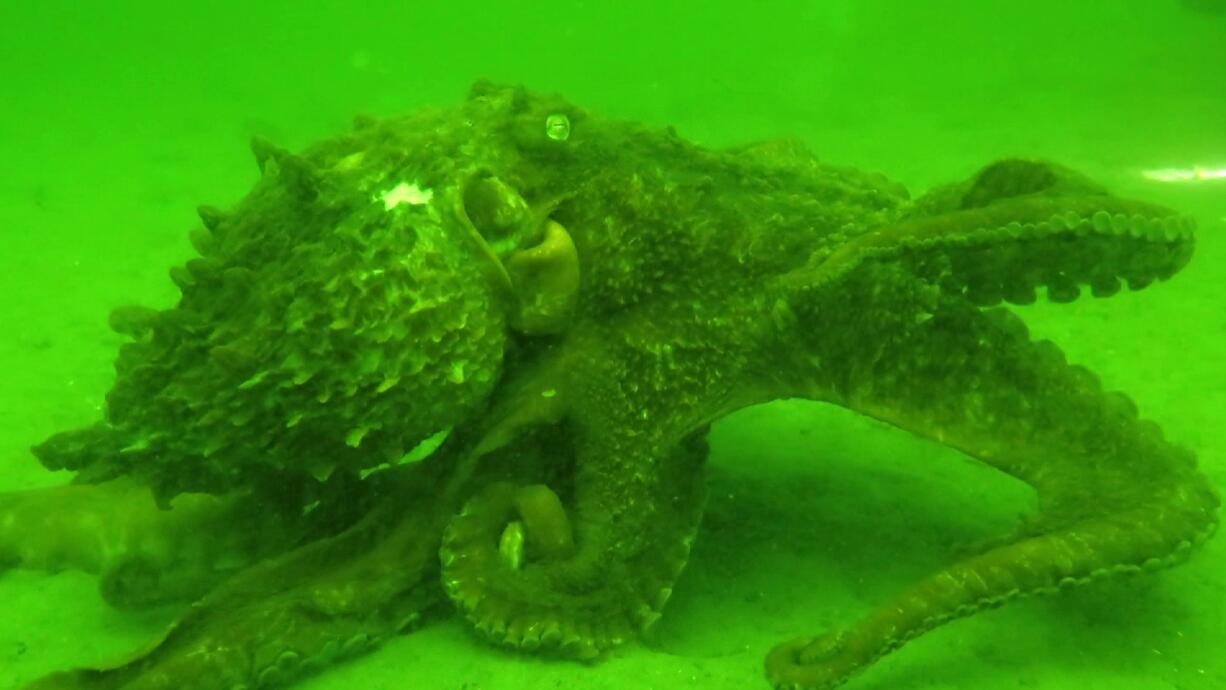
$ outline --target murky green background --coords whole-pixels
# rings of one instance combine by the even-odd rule
[[[1130,195],[1152,198],[1192,213],[1201,223],[1198,257],[1173,281],[1143,292],[1022,310],[1033,327],[1134,398],[1175,439],[1196,448],[1208,473],[1226,486],[1226,179],[1184,184],[1147,181],[1144,170],[1226,166],[1226,1],[1202,0],[719,2],[263,2],[11,2],[0,8],[0,491],[64,482],[39,468],[26,449],[52,431],[91,421],[109,384],[117,337],[106,330],[106,312],[117,303],[171,304],[176,294],[165,268],[187,257],[196,204],[230,205],[257,177],[245,141],[256,133],[293,148],[346,127],[353,113],[387,114],[459,100],[478,76],[560,92],[591,110],[675,127],[687,137],[712,145],[783,136],[801,137],[827,160],[884,171],[916,190],[965,175],[998,155],[1059,159]],[[593,667],[506,654],[484,645],[454,621],[437,624],[300,686],[309,689],[765,688],[760,661],[771,643],[847,621],[944,561],[956,547],[1001,529],[1029,505],[1025,489],[952,453],[843,412],[810,404],[778,404],[741,413],[715,429],[710,508],[693,557],[661,624],[642,642]],[[856,688],[1226,688],[1226,542],[1218,539],[1182,569],[989,612],[925,636],[855,681]],[[84,574],[0,574],[0,688],[55,669],[102,660],[149,639],[174,611],[136,617],[107,610]]]

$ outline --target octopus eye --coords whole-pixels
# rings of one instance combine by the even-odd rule
[[[566,114],[556,113],[548,116],[545,121],[545,133],[548,138],[555,141],[565,141],[569,138],[571,129],[571,123]]]

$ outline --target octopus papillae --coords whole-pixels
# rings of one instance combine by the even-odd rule
[[[592,115],[558,97],[480,82],[462,104],[388,119],[360,118],[352,130],[293,154],[261,140],[252,143],[262,177],[245,199],[226,211],[204,206],[191,239],[200,256],[170,271],[183,296],[173,308],[118,307],[110,324],[126,337],[101,421],[55,435],[33,449],[44,466],[77,472],[70,486],[0,495],[0,558],[9,566],[95,571],[106,601],[123,608],[169,601],[195,602],[156,642],[107,667],[55,672],[28,689],[230,690],[276,687],[412,629],[431,610],[455,609],[495,645],[595,661],[656,622],[687,559],[703,510],[705,434],[712,421],[740,408],[787,397],[831,402],[947,445],[1033,486],[1039,507],[1023,524],[915,584],[850,626],[786,640],[769,652],[764,671],[776,689],[832,689],[927,630],[1013,599],[1178,563],[1214,532],[1218,498],[1188,449],[1169,443],[1123,394],[1104,391],[1093,373],[1067,363],[1056,345],[1032,338],[1007,304],[1074,300],[1085,288],[1099,298],[1167,279],[1189,261],[1194,245],[1192,221],[1158,205],[1116,197],[1084,176],[1053,163],[1010,158],[917,198],[882,176],[821,163],[799,142],[775,141],[717,150],[689,143],[672,132]]]

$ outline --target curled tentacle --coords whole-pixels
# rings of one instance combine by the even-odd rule
[[[615,530],[598,529],[585,514],[572,546],[571,523],[554,491],[540,485],[519,487],[502,481],[488,486],[471,499],[447,527],[440,552],[445,591],[480,631],[499,644],[522,649],[548,649],[579,659],[591,659],[631,638],[657,621],[683,568],[700,516],[704,490],[700,464],[705,455],[705,444],[690,442],[669,461],[680,470],[665,474],[668,488],[657,492],[663,498],[643,525],[644,531],[630,537]],[[523,525],[522,551],[512,535]]]
[[[580,283],[579,259],[575,245],[568,232],[556,222],[549,220],[545,222],[544,238],[539,244],[512,254],[507,263],[507,270],[515,287],[519,305],[517,313],[511,321],[515,329],[528,334],[549,334],[563,331],[573,313],[577,302]]]

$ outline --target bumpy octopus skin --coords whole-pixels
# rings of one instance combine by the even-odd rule
[[[1158,205],[1118,198],[1070,170],[1044,161],[1004,160],[916,200],[882,177],[822,164],[792,141],[710,151],[662,131],[593,116],[556,97],[479,83],[460,107],[377,121],[297,155],[257,147],[257,158],[278,160],[275,172],[233,213],[204,216],[219,240],[227,223],[244,228],[245,285],[259,285],[293,257],[326,316],[331,336],[295,329],[273,353],[220,351],[213,361],[237,360],[261,410],[238,440],[207,448],[215,427],[177,423],[180,437],[164,434],[165,406],[144,414],[136,389],[164,400],[172,386],[122,386],[120,419],[41,446],[43,461],[101,477],[132,473],[162,493],[266,486],[268,473],[302,483],[389,466],[409,501],[399,518],[386,497],[353,526],[252,567],[208,595],[157,646],[116,669],[59,674],[38,688],[232,688],[269,686],[397,632],[444,595],[485,635],[500,645],[593,660],[658,620],[684,564],[703,509],[702,438],[708,423],[740,407],[793,396],[838,404],[938,441],[1031,484],[1039,496],[1039,512],[1014,534],[933,574],[846,628],[783,642],[767,655],[766,674],[776,688],[815,690],[836,687],[883,655],[942,623],[1021,597],[1177,563],[1214,532],[1218,499],[1188,450],[1167,441],[1124,395],[1103,391],[1094,374],[1066,362],[1055,344],[1034,340],[1006,304],[1075,300],[1083,288],[1102,297],[1169,278],[1188,262],[1194,247],[1192,222]],[[442,368],[427,365],[419,378],[386,343],[414,347],[423,334],[397,320],[402,292],[372,292],[357,277],[396,265],[396,231],[443,233],[432,266],[443,287],[413,286],[471,311],[479,328],[469,341],[462,325],[437,331]],[[324,377],[342,395],[297,395],[295,366],[328,372],[342,347],[375,347],[396,370],[366,366]],[[275,203],[325,237],[331,224],[361,229],[347,246],[367,267],[293,249],[293,230]],[[246,319],[230,319],[184,278],[188,310],[273,333],[265,303]],[[398,467],[393,456],[437,427],[453,430],[442,449],[420,466]],[[388,428],[404,398],[380,399],[401,377],[426,398],[406,431]],[[461,384],[460,405],[432,392],[460,360],[478,362],[479,385]],[[230,621],[227,651],[243,663],[207,665],[197,642]],[[139,318],[135,336],[157,344],[158,324],[190,342],[196,334],[173,316]],[[231,414],[242,396],[207,385],[194,405]],[[141,471],[145,448],[169,438],[176,454]],[[298,466],[292,453],[316,436],[340,458],[317,452]],[[387,221],[363,198],[424,215]],[[329,298],[327,269],[350,280],[342,298]],[[307,425],[281,445],[285,414]],[[288,592],[315,592],[307,599],[273,593],[289,572]],[[255,460],[251,450],[272,446],[272,459]],[[361,320],[370,330],[339,340]],[[260,243],[264,226],[282,243]],[[329,213],[310,210],[330,198]]]

